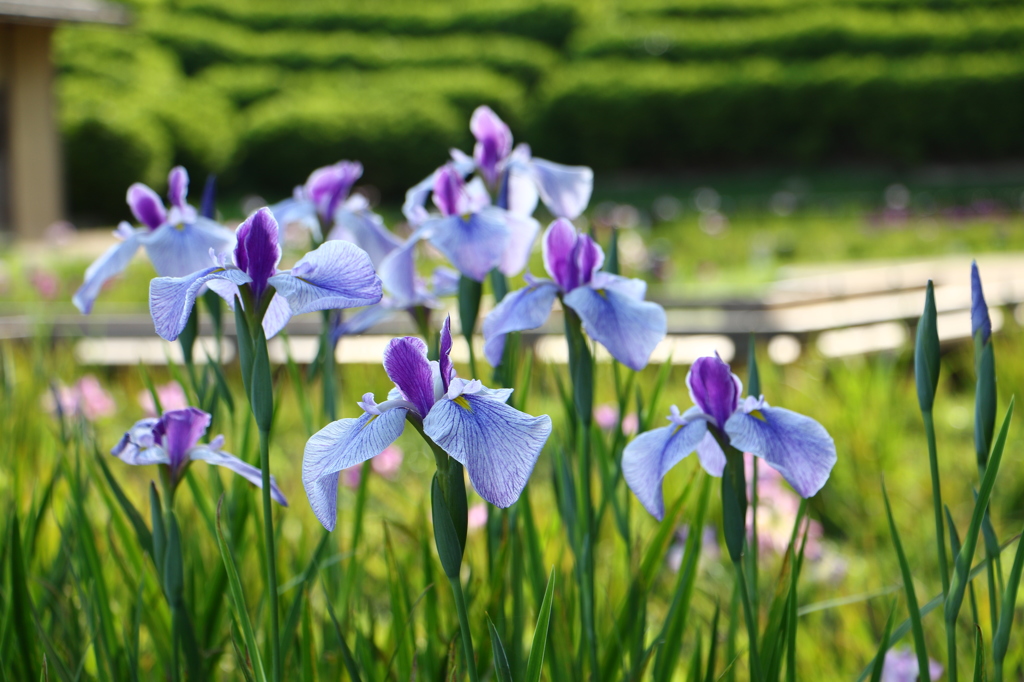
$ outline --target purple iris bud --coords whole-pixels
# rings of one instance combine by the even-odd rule
[[[363,167],[361,163],[343,160],[333,165],[315,170],[309,177],[305,186],[306,195],[312,200],[321,218],[326,221],[332,221],[337,210],[348,197],[353,184],[363,175]]]
[[[236,265],[251,278],[250,286],[255,300],[259,301],[266,290],[270,278],[276,274],[281,255],[280,246],[278,242],[279,232],[277,224],[270,210],[265,208],[257,211],[239,226],[236,233],[237,242],[234,255]]]
[[[194,272],[184,277],[163,277],[154,279],[150,286],[150,310],[158,336],[174,341],[182,332],[197,298],[204,286],[208,286],[233,306],[239,295],[238,287],[248,285],[257,303],[273,288],[273,294],[266,308],[262,323],[267,339],[279,332],[292,316],[315,311],[367,306],[377,303],[382,297],[381,283],[366,252],[346,241],[328,241],[296,262],[292,269],[283,271],[276,269],[281,254],[278,242],[279,228],[270,210],[263,207],[239,226],[233,265],[224,255],[217,259],[217,264]]]
[[[772,407],[761,397],[748,396],[740,401],[742,385],[726,363],[716,356],[697,359],[687,377],[687,383],[696,406],[681,414],[674,405],[669,419],[670,425],[648,431],[638,436],[624,449],[622,463],[623,473],[628,485],[646,509],[660,521],[665,514],[661,480],[681,460],[696,450],[703,467],[713,476],[721,476],[725,465],[725,456],[717,439],[722,439],[736,449],[760,457],[787,480],[797,493],[806,498],[813,496],[824,486],[837,459],[834,441],[821,424],[811,418],[783,408]]]
[[[976,338],[981,331],[981,344],[983,345],[989,341],[992,330],[988,307],[985,300],[978,268],[976,261],[972,263],[971,278],[971,286],[972,300],[971,309],[972,335]]]
[[[168,467],[173,489],[182,478],[190,462],[199,460],[230,469],[258,487],[262,487],[262,477],[259,469],[222,450],[224,440],[221,435],[207,443],[199,444],[211,421],[211,415],[192,406],[182,409],[165,412],[161,417],[139,420],[110,452],[116,457],[131,465],[160,464]],[[271,475],[271,495],[280,505],[287,506],[287,500],[276,484],[276,480]]]
[[[144,227],[136,229],[126,222],[120,224],[115,234],[121,241],[109,249],[86,270],[83,284],[71,299],[82,313],[88,314],[105,283],[125,269],[140,246],[144,247],[158,275],[166,277],[180,277],[201,269],[209,263],[209,253],[223,254],[231,249],[235,241],[232,231],[205,217],[200,217],[194,209],[186,203],[189,174],[181,166],[173,168],[168,179],[171,208],[168,213],[159,197],[152,189],[140,183],[132,184],[127,193],[127,200],[132,213]]]
[[[494,186],[497,180],[499,172],[499,164],[511,153],[513,138],[509,128],[488,106],[480,106],[473,112],[470,122],[470,129],[476,140],[473,156],[477,166],[489,185]]]
[[[665,336],[667,324],[665,312],[661,306],[644,300],[647,285],[641,280],[626,278],[601,271],[604,259],[603,249],[586,235],[579,235],[569,220],[559,219],[551,224],[543,238],[544,265],[551,279],[541,279],[527,275],[527,287],[507,295],[485,318],[483,326],[486,359],[495,366],[500,362],[508,333],[533,329],[543,325],[549,316],[554,302],[558,298],[579,316],[587,334],[606,348],[618,361],[635,370],[645,367],[653,350]]]
[[[468,212],[468,200],[465,189],[465,181],[454,165],[449,163],[442,167],[435,176],[433,187],[433,200],[443,216],[463,215]]]
[[[303,460],[303,483],[314,514],[327,530],[333,530],[337,517],[336,502],[340,472],[376,456],[400,436],[408,419],[422,425],[422,431],[431,441],[464,466],[475,489],[485,500],[499,507],[508,507],[517,500],[526,484],[551,430],[551,420],[546,414],[535,418],[507,405],[512,389],[488,389],[479,381],[459,378],[452,367],[449,356],[452,345],[449,319],[441,330],[441,361],[428,361],[426,344],[418,338],[406,337],[392,340],[385,351],[384,368],[395,385],[385,402],[377,403],[373,394],[367,393],[359,403],[365,413],[360,417],[336,421],[323,428],[307,442]]]
[[[167,215],[164,205],[157,193],[149,187],[141,183],[133,183],[128,190],[126,199],[132,213],[139,222],[146,226],[151,230],[155,230],[165,223]]]

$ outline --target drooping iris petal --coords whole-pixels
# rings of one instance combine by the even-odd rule
[[[158,464],[170,464],[167,454],[158,442],[159,433],[153,433],[160,428],[160,418],[148,418],[136,422],[111,451],[111,454],[128,464],[137,465]]]
[[[403,337],[391,340],[384,352],[383,365],[389,377],[396,385],[404,398],[413,404],[421,417],[426,416],[435,400],[433,371],[427,358],[427,347],[424,341],[415,337]]]
[[[415,226],[424,222],[429,216],[428,212],[425,206],[428,198],[431,194],[436,176],[436,170],[435,172],[408,190],[407,189],[405,200],[402,209],[403,214],[410,223]]]
[[[504,216],[509,227],[509,237],[507,245],[498,266],[499,270],[508,277],[517,275],[524,270],[528,262],[533,245],[540,230],[540,223],[531,217],[516,215],[510,211]]]
[[[387,299],[382,299],[379,304],[366,307],[350,317],[343,320],[331,330],[331,338],[332,346],[336,344],[341,337],[360,334],[389,318],[395,313],[395,308],[389,305]]]
[[[181,166],[175,166],[170,172],[168,178],[168,197],[172,205],[180,209],[187,208],[186,200],[189,183],[189,176],[185,168]]]
[[[131,211],[137,220],[153,230],[161,226],[166,220],[167,214],[162,201],[155,191],[141,183],[133,183],[127,191],[127,202]]]
[[[165,447],[173,469],[178,470],[186,460],[188,451],[194,447],[205,433],[211,421],[211,415],[194,407],[190,407],[179,410],[174,410],[164,413],[160,420],[163,433]]]
[[[278,292],[275,292],[264,314],[262,325],[266,339],[272,338],[285,328],[292,316],[291,308],[287,299]]]
[[[555,299],[559,291],[558,285],[550,280],[540,279],[532,282],[526,287],[506,295],[498,305],[488,314],[483,323],[483,333],[485,341],[484,352],[487,360],[493,366],[497,366],[501,361],[507,334],[537,328],[543,325],[549,317]]]
[[[310,230],[316,241],[322,240],[319,220],[317,216],[316,208],[312,201],[303,197],[293,197],[274,204],[269,207],[278,225],[280,230],[293,223],[297,223]],[[283,235],[279,235],[279,241],[283,241]]]
[[[725,430],[732,445],[738,449],[761,457],[782,475],[802,497],[808,498],[817,493],[826,482],[837,459],[834,441],[822,425],[811,418],[783,408],[763,406],[748,413],[743,410],[736,411],[725,424]]]
[[[979,330],[981,331],[981,344],[987,343],[991,336],[991,324],[988,307],[983,292],[979,271],[976,262],[972,262],[971,279],[972,304],[971,306],[972,336],[977,337]]]
[[[539,194],[530,167],[530,150],[528,145],[520,144],[515,147],[507,162],[507,169],[504,188],[504,208],[515,214],[523,216],[531,216],[536,209],[539,199]]]
[[[226,468],[238,474],[257,487],[262,488],[262,475],[260,469],[228,453],[205,446],[198,446],[188,451],[189,459],[195,461],[204,461],[208,463]],[[271,474],[270,479],[272,497],[278,504],[287,507],[288,503],[286,498],[278,486],[275,477]]]
[[[407,242],[387,255],[379,264],[378,271],[383,287],[396,302],[400,306],[413,306],[417,298],[417,275],[415,265],[415,247],[418,240],[411,237]]]
[[[518,499],[527,482],[541,451],[551,431],[551,421],[547,415],[534,417],[514,409],[503,402],[483,393],[462,394],[454,400],[446,397],[437,402],[424,420],[424,433],[452,457],[465,466],[474,488],[484,499],[498,507],[508,507]]]
[[[404,429],[406,409],[393,409],[378,415],[365,414],[356,419],[344,419],[331,423],[312,436],[306,445],[303,458],[302,474],[303,484],[311,506],[317,518],[328,531],[333,530],[336,525],[338,477],[340,471],[365,461],[378,454],[399,437]]]
[[[450,326],[450,316],[446,316],[440,332],[439,341],[439,372],[441,380],[443,392],[447,392],[450,384],[455,375],[455,371],[450,356],[453,344]]]
[[[145,248],[151,262],[159,275],[165,277],[183,277],[209,266],[211,249],[217,254],[228,252],[235,240],[235,236],[230,230],[213,221],[198,217],[195,222],[179,225],[165,225],[157,230],[140,235],[140,242]]]
[[[342,239],[354,243],[366,252],[375,266],[379,266],[384,258],[402,245],[402,241],[386,228],[381,217],[369,209],[368,203],[364,197],[357,195],[349,199],[342,208],[335,212],[334,217],[336,225],[328,235],[328,239]]]
[[[697,452],[701,463],[706,472],[716,477],[722,477],[726,463],[726,457],[720,446],[713,436],[708,432],[697,446]]]
[[[213,280],[225,280],[237,286],[251,282],[249,276],[238,268],[212,267],[184,277],[175,278],[163,277],[152,279],[150,286],[150,310],[157,334],[166,340],[173,341],[180,335],[186,324],[197,297],[205,284]]]
[[[579,275],[577,262],[574,256],[578,237],[575,227],[566,219],[557,219],[550,225],[544,235],[542,247],[544,264],[548,273],[559,285],[564,291],[569,292],[579,286]]]
[[[593,171],[589,167],[579,166],[568,166],[533,157],[530,167],[541,199],[552,214],[557,217],[564,217],[571,220],[577,218],[586,208],[589,202],[593,186]]]
[[[476,144],[474,148],[474,158],[478,167],[489,184],[493,185],[497,179],[499,162],[511,153],[513,140],[510,129],[495,113],[490,107],[480,106],[473,112],[470,122],[470,129],[476,140]]]
[[[604,265],[604,256],[603,249],[588,235],[584,234],[579,236],[575,250],[574,257],[579,275],[579,285],[591,284],[594,274]],[[618,278],[614,275],[605,275],[609,278]],[[614,283],[618,279],[611,279],[610,282]]]
[[[254,299],[258,302],[266,290],[269,279],[276,274],[281,255],[279,240],[279,229],[271,211],[267,208],[261,208],[243,222],[236,231],[237,243],[235,253],[235,260],[238,267],[246,272],[251,279],[251,287]]]
[[[129,228],[120,228],[116,234],[124,236],[123,240],[113,246],[87,268],[83,283],[73,296],[72,300],[75,306],[84,314],[90,313],[94,303],[106,282],[123,271],[127,267],[140,245],[140,237],[144,231],[136,231]]]
[[[622,471],[627,484],[647,511],[660,521],[664,516],[664,502],[662,492],[662,480],[671,468],[694,451],[707,433],[707,422],[697,419],[682,425],[676,423],[642,433],[627,445],[622,454]]]
[[[321,310],[356,307],[377,303],[382,296],[381,283],[366,253],[351,243],[342,241],[328,241],[299,260],[290,272],[283,272],[269,278],[268,282],[282,295],[288,299],[292,313],[296,315]]]
[[[588,286],[579,286],[563,298],[564,303],[578,314],[588,335],[607,349],[615,359],[634,370],[639,370],[646,366],[651,353],[665,335],[667,327],[665,311],[661,306],[651,302],[637,300],[626,295],[613,288],[595,289]]]
[[[712,417],[718,428],[722,429],[738,407],[742,389],[742,383],[736,375],[731,373],[729,366],[716,355],[712,357],[701,357],[694,362],[686,378],[692,400],[706,414]]]
[[[480,212],[466,216],[456,215],[428,220],[423,227],[430,240],[461,273],[477,281],[482,281],[501,261],[509,239],[509,231],[505,211],[489,206]]]

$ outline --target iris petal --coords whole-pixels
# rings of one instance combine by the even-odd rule
[[[414,405],[421,417],[427,415],[434,403],[435,390],[433,372],[427,357],[427,347],[424,341],[415,337],[404,337],[391,340],[384,352],[383,365],[389,377],[396,385],[404,398]]]
[[[587,166],[568,166],[537,158],[533,158],[530,166],[541,200],[554,216],[575,219],[585,210],[589,202],[593,186],[593,171]]]
[[[229,281],[237,286],[251,282],[248,275],[236,268],[212,267],[184,277],[177,278],[163,277],[152,279],[150,286],[150,311],[157,334],[166,340],[173,341],[180,335],[186,324],[199,293],[207,282],[217,279]]]
[[[328,235],[328,239],[342,239],[354,243],[366,252],[375,266],[379,266],[384,258],[402,245],[402,241],[394,234],[387,229],[381,217],[370,210],[365,198],[356,194],[334,213],[335,227]]]
[[[553,303],[559,291],[558,285],[549,280],[543,279],[534,281],[526,287],[509,294],[488,314],[483,323],[483,333],[485,341],[484,353],[491,366],[497,366],[501,360],[507,334],[537,328],[543,325],[550,315]]]
[[[509,240],[498,267],[501,272],[507,276],[515,276],[524,270],[528,262],[535,241],[540,229],[540,223],[532,217],[526,216],[520,216],[510,211],[506,213],[506,220],[509,226]]]
[[[95,300],[101,291],[104,284],[127,267],[140,245],[140,237],[145,230],[133,231],[122,241],[113,246],[94,262],[86,270],[83,283],[73,296],[72,300],[75,306],[84,314],[90,313]]]
[[[151,229],[156,229],[166,222],[167,214],[161,198],[149,187],[141,183],[134,183],[128,189],[126,199],[130,209],[137,220]]]
[[[306,445],[303,459],[302,478],[307,497],[317,518],[327,530],[334,530],[337,517],[337,492],[339,471],[363,462],[380,453],[402,434],[406,413],[405,409],[393,409],[378,415],[365,414],[357,419],[344,419],[331,423],[312,436]]]
[[[288,300],[294,315],[320,310],[358,307],[377,303],[381,297],[381,283],[366,253],[353,244],[342,241],[328,241],[299,260],[290,272],[279,273],[268,280],[275,289]]]
[[[423,226],[430,240],[461,273],[477,281],[483,281],[489,272],[501,263],[509,238],[510,231],[504,210],[493,207],[487,207],[477,213],[466,216],[456,215],[428,220]]]
[[[687,375],[686,380],[692,400],[706,414],[712,417],[718,427],[723,429],[727,421],[737,409],[742,391],[742,384],[736,375],[731,373],[729,365],[716,356],[700,357],[695,361]]]
[[[636,300],[612,288],[596,289],[582,285],[573,290],[562,300],[578,314],[588,335],[601,344],[620,362],[637,371],[647,365],[651,353],[665,335],[667,326],[665,311],[661,306],[651,302]]]
[[[462,395],[453,401],[446,397],[436,403],[424,420],[424,432],[453,458],[464,465],[475,489],[488,502],[502,508],[508,507],[518,499],[530,476],[542,449],[551,431],[551,421],[547,415],[534,417],[514,409],[498,399],[483,392]]]
[[[725,428],[732,445],[739,449],[763,458],[786,479],[801,496],[808,498],[817,493],[826,482],[837,459],[834,441],[821,424],[811,418],[783,408],[765,406],[749,413],[739,409],[726,423]]]
[[[168,411],[160,417],[160,425],[163,432],[165,446],[173,470],[178,471],[187,458],[187,452],[195,446],[208,428],[211,420],[211,415],[197,408],[190,407],[184,409]]]
[[[179,225],[165,225],[140,237],[140,241],[145,248],[148,256],[158,274],[164,277],[183,277],[208,267],[211,261],[209,255],[211,248],[215,254],[227,253],[235,243],[235,237],[233,232],[211,220],[198,217],[195,222]]]
[[[260,469],[230,454],[204,446],[199,446],[190,450],[188,454],[190,460],[199,461],[204,461],[210,464],[224,467],[239,475],[257,487],[262,488],[262,474]],[[281,505],[287,507],[288,503],[283,493],[278,487],[275,476],[270,475],[271,497]]]
[[[627,445],[622,454],[622,471],[627,484],[647,511],[660,521],[664,516],[664,503],[662,491],[662,480],[673,467],[695,450],[704,437],[708,434],[706,421],[698,419],[682,425],[676,423],[642,433]]]

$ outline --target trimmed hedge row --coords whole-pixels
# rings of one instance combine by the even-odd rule
[[[1018,54],[990,53],[957,57],[929,56],[892,62],[878,57],[833,58],[813,63],[789,64],[763,59],[689,66],[597,60],[563,67],[546,83],[534,112],[530,135],[547,156],[575,163],[586,163],[600,169],[746,161],[814,162],[830,158],[897,160],[910,163],[926,159],[1005,157],[1024,153],[1024,57]]]
[[[709,19],[648,19],[591,27],[578,33],[572,43],[572,53],[581,58],[607,57],[658,58],[676,61],[725,59],[758,55],[783,59],[810,59],[835,54],[877,54],[895,57],[927,52],[946,53],[1018,50],[1024,47],[1024,9],[964,11],[952,21],[947,13],[915,10],[899,13],[835,8],[790,14],[736,19],[729,21]]]
[[[225,61],[234,64],[269,64],[297,70],[345,68],[388,69],[412,66],[486,66],[532,85],[550,68],[557,55],[543,43],[515,36],[501,35],[449,35],[442,38],[360,33],[349,31],[325,32],[306,32],[287,30],[264,33],[221,20],[198,16],[154,11],[146,14],[140,27],[149,35],[175,51],[188,74]]]
[[[612,13],[627,16],[665,16],[719,18],[766,15],[774,15],[817,10],[826,7],[831,9],[852,8],[898,12],[914,10],[927,10],[941,12],[958,12],[983,8],[1000,8],[1015,9],[1020,7],[1019,0],[621,0]]]
[[[315,31],[343,30],[411,35],[436,35],[452,33],[504,33],[528,38],[556,46],[562,46],[580,23],[579,3],[571,0],[461,0],[457,3],[422,0],[306,0],[300,2],[284,2],[280,0],[177,0],[175,5],[178,9],[207,15],[262,30],[299,29]]]

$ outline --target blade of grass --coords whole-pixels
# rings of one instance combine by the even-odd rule
[[[322,586],[325,596],[325,601],[342,653],[343,663],[350,677],[352,682],[362,682],[357,665],[351,651],[348,646],[342,633],[340,625],[334,610],[326,584],[321,580]]]
[[[929,669],[928,658],[921,621],[921,616],[913,583],[913,576],[905,555],[894,520],[885,485],[883,480],[882,489],[890,531],[896,551],[903,579],[908,608],[910,615],[914,643],[920,671],[925,671]]]
[[[1004,594],[998,626],[994,635],[992,645],[994,664],[994,675],[996,682],[1001,682],[1003,675],[1003,668],[1010,641],[1010,634],[1013,621],[1018,590],[1024,569],[1024,538],[1019,541]]]
[[[980,627],[976,623],[975,628],[975,661],[973,678],[974,682],[984,682],[988,679],[985,670],[985,651],[982,634]],[[996,672],[997,680],[1001,678],[1001,673]]]
[[[890,609],[890,612],[885,624],[880,645],[871,667],[871,675],[870,682],[880,682],[884,666],[885,657],[889,646],[889,642],[895,618],[898,600],[894,600]]]
[[[537,621],[528,661],[525,682],[540,682],[542,669],[548,638],[555,584],[555,570],[552,566],[543,598],[537,617]]]
[[[512,676],[506,654],[498,633],[494,625],[489,616],[487,618],[492,648],[495,676],[498,682],[512,682]]]

